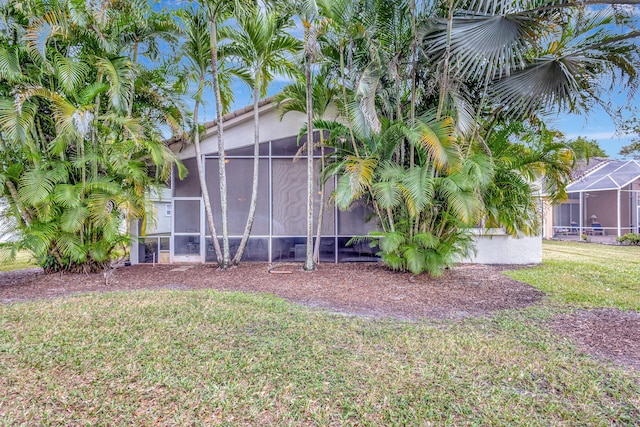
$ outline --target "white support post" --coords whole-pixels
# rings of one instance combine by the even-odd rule
[[[583,219],[584,215],[583,209],[584,211],[583,205],[584,193],[580,191],[579,196],[580,194],[579,203],[579,237],[581,237],[583,233],[583,229],[584,223]]]
[[[617,191],[617,236],[620,237],[621,235],[621,192],[619,188]]]
[[[129,224],[130,236],[130,248],[129,259],[132,265],[139,264],[139,219],[131,219]]]

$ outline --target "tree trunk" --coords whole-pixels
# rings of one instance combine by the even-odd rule
[[[451,37],[453,26],[453,12],[454,4],[453,0],[449,0],[449,4],[447,26],[447,44],[445,49],[443,65],[440,93],[436,117],[438,121],[441,117],[444,106],[444,102],[448,88],[450,52],[451,50]]]
[[[198,126],[199,100],[196,100],[194,108],[194,118],[194,145],[196,156],[198,174],[207,220],[211,233],[213,246],[218,260],[222,259],[222,254],[217,237],[211,204],[206,179],[200,144],[200,138]],[[206,243],[206,241],[201,243]]]
[[[410,69],[411,77],[410,81],[411,87],[410,113],[409,117],[411,126],[415,126],[416,91],[416,78],[417,56],[417,50],[418,40],[416,18],[416,0],[411,0],[410,5],[412,38],[411,51],[411,65]],[[415,151],[413,146],[409,144],[410,155],[409,156],[409,161],[410,167],[413,167],[415,163]]]
[[[306,250],[306,256],[304,268],[307,271],[315,271],[315,264],[313,258],[313,209],[314,189],[313,181],[314,177],[313,152],[313,122],[312,99],[311,62],[312,56],[310,50],[310,32],[309,25],[305,25],[304,39],[305,41],[305,71],[306,93],[307,125],[307,207],[307,227]]]
[[[254,221],[257,202],[258,190],[259,168],[259,91],[258,82],[260,76],[256,76],[256,82],[254,85],[254,103],[253,107],[254,123],[254,153],[253,172],[252,191],[249,212],[246,224],[240,244],[233,260],[233,265],[238,265],[241,261],[252,227]]]
[[[133,105],[135,96],[135,77],[137,70],[136,71],[139,45],[139,41],[137,39],[134,43],[132,57],[132,78],[131,80],[132,88],[127,111],[127,118],[131,118],[132,116]]]
[[[344,63],[344,56],[343,47],[344,46],[340,45],[340,68],[342,84],[342,93],[345,112],[346,117],[352,145],[356,158],[360,158],[354,134],[349,110],[348,105],[346,89],[346,79]]]
[[[220,202],[221,206],[223,249],[222,259],[218,258],[218,267],[222,269],[228,268],[230,264],[228,225],[228,217],[227,194],[226,176],[225,155],[224,148],[222,102],[220,89],[218,69],[217,36],[217,26],[214,15],[210,18],[210,43],[212,62],[212,73],[216,110],[218,147],[219,167]]]
[[[20,202],[17,190],[12,181],[8,179],[4,181],[14,202],[16,208],[19,212],[21,216],[24,223],[28,226],[32,223],[32,219],[31,215],[27,209],[23,207]]]
[[[325,182],[321,179],[320,186],[320,195],[321,197],[320,210],[318,214],[318,222],[316,232],[316,241],[314,247],[314,261],[319,264],[319,256],[323,222],[325,209]],[[321,171],[325,168],[324,158],[325,154],[324,147],[324,138],[322,133],[320,133],[321,159]]]
[[[10,194],[23,222],[28,226],[32,223],[32,217],[30,213],[27,208],[23,207],[20,201],[19,197],[18,192],[14,184],[10,179],[5,179],[4,183],[9,191],[9,195]],[[4,140],[0,138],[0,150],[6,151]]]

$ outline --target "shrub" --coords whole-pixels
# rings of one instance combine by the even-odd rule
[[[621,244],[622,245],[629,245],[640,246],[640,234],[638,233],[630,233],[616,238],[617,242]]]

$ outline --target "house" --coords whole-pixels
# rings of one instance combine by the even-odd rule
[[[591,160],[588,165],[583,164],[577,171],[571,184],[567,188],[568,200],[553,207],[553,238],[577,240],[587,237],[593,241],[612,243],[618,237],[628,233],[640,233],[640,162],[636,160],[620,160],[597,158]]]
[[[243,260],[270,262],[303,261],[306,253],[306,205],[307,197],[306,158],[296,159],[299,149],[298,134],[306,119],[305,114],[289,113],[281,121],[274,103],[268,99],[260,103],[260,156],[259,191],[256,216]],[[132,224],[132,240],[140,243],[131,245],[131,263],[160,262],[215,262],[216,258],[206,220],[196,166],[194,147],[175,141],[171,146],[191,173],[182,181],[174,173],[171,182],[170,197],[156,203],[156,222],[142,227],[138,224]],[[251,194],[253,151],[253,114],[250,106],[224,116],[225,159],[228,190],[228,223],[232,256],[240,241],[247,217]],[[370,211],[361,203],[356,203],[347,211],[341,211],[327,201],[336,183],[330,180],[322,193],[316,178],[314,209],[316,220],[321,206],[325,205],[320,246],[320,262],[374,261],[378,259],[368,244],[347,245],[352,236],[364,235],[377,227]],[[478,255],[471,259],[462,261],[497,264],[528,264],[541,262],[541,237],[513,239],[500,230],[491,231],[477,230]],[[221,230],[217,142],[217,122],[206,123],[206,133],[201,143],[209,192],[218,236]],[[317,174],[321,161],[321,150],[314,151]]]

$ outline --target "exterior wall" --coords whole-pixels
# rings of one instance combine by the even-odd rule
[[[545,197],[541,198],[542,212],[542,237],[545,239],[549,239],[553,238],[554,233],[553,226],[554,213],[553,212],[553,207],[550,201]]]
[[[278,113],[273,105],[268,105],[260,109],[260,141],[266,141],[279,139],[285,136],[298,135],[299,131],[306,120],[306,115],[295,112],[287,113],[281,121]],[[224,132],[225,149],[229,150],[253,144],[254,138],[253,119],[252,112],[247,115],[235,118],[225,123]],[[215,127],[209,130],[201,142],[202,152],[204,155],[217,153],[217,128]],[[182,159],[195,158],[195,148],[191,145],[177,155]]]
[[[257,261],[298,261],[304,258],[304,236],[300,236],[294,212],[306,210],[306,180],[297,169],[305,169],[306,165],[292,162],[296,151],[295,138],[306,118],[303,114],[288,113],[281,122],[272,104],[260,109],[260,139],[265,142],[274,141],[266,151],[260,151],[265,166],[261,165],[261,196],[265,205],[261,209],[259,203],[254,232],[248,244],[245,259]],[[215,262],[210,236],[202,218],[200,228],[180,231],[171,221],[188,222],[188,212],[179,213],[178,200],[183,204],[201,198],[193,147],[189,146],[178,154],[190,172],[186,180],[179,181],[177,177],[173,176],[173,217],[165,217],[164,199],[158,202],[157,222],[153,229],[147,229],[147,237],[152,230],[157,236],[143,239],[144,244],[132,245],[131,254],[132,263],[149,262],[149,251],[153,250],[155,262],[164,260],[169,240],[164,230],[174,233],[170,237],[172,258],[178,254],[178,247],[193,244],[190,238],[195,238],[197,247],[194,253],[201,262]],[[376,260],[375,251],[365,243],[346,246],[347,241],[354,235],[364,235],[376,225],[364,221],[370,216],[364,207],[356,204],[347,212],[338,211],[334,205],[326,211],[320,247],[321,260],[325,262]],[[541,237],[514,239],[501,232],[477,236],[478,254],[465,262],[495,264],[529,264],[541,262]],[[241,174],[251,175],[249,156],[242,148],[253,144],[253,118],[250,112],[225,121],[225,144],[229,166],[242,163]],[[219,199],[217,181],[217,130],[213,126],[202,140],[202,151],[207,157],[205,168],[217,228],[219,225],[219,214],[215,214]],[[228,182],[231,213],[239,220],[230,236],[231,244],[237,244],[245,216],[239,207],[246,205],[250,194],[250,180],[237,174]],[[317,196],[314,212],[316,217],[321,200],[333,190],[329,182],[323,195]],[[286,140],[294,142],[293,149],[279,147],[276,155],[276,143]],[[186,257],[182,256],[178,261],[186,262]],[[266,227],[259,224],[265,220]]]
[[[495,230],[488,233],[478,234],[475,238],[477,251],[477,255],[462,261],[464,263],[493,264],[513,264],[517,265],[538,264],[542,262],[542,236],[531,237],[514,238],[499,230]]]
[[[153,205],[153,218],[150,218],[147,223],[145,233],[146,235],[159,234],[166,234],[171,233],[172,221],[171,208],[172,204],[171,200],[167,201],[156,201]]]

